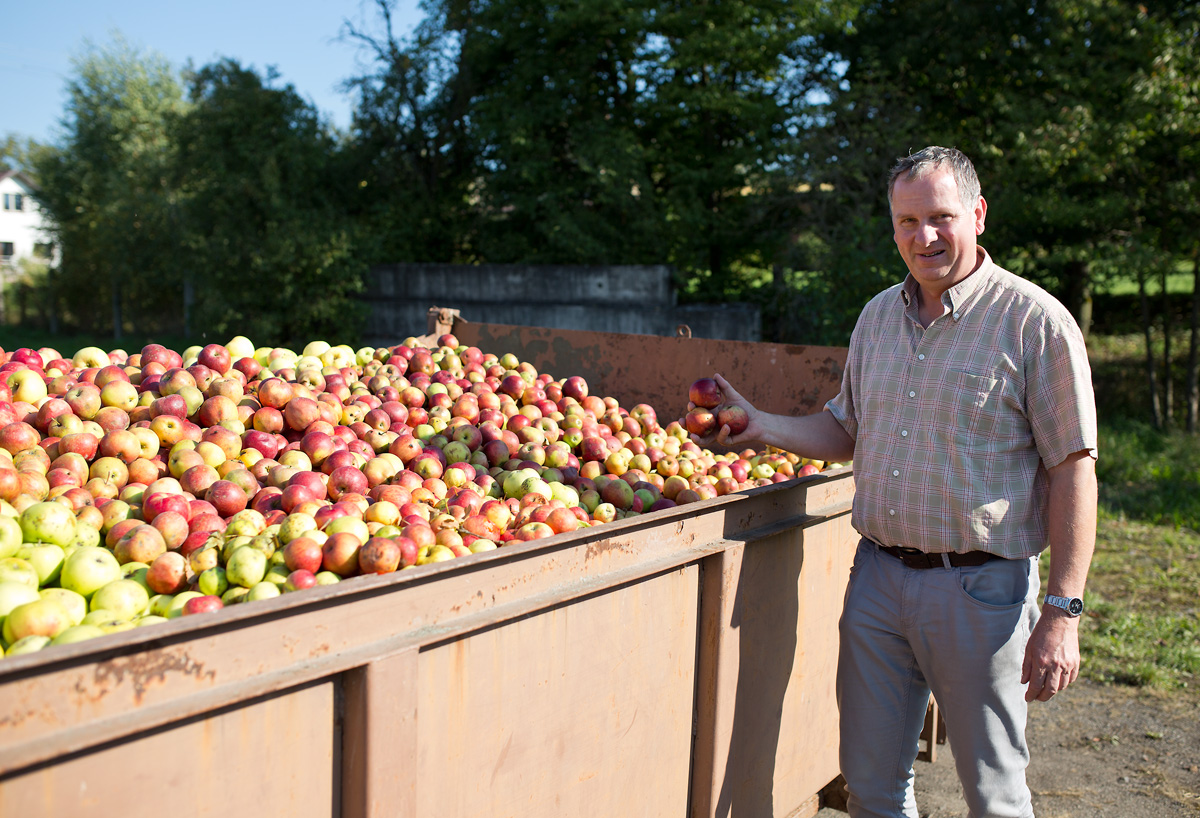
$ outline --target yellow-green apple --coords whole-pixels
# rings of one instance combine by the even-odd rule
[[[90,604],[91,611],[102,610],[108,611],[119,621],[127,622],[148,611],[149,605],[149,594],[142,584],[133,579],[120,579],[109,583],[98,589],[91,597]]]
[[[6,381],[12,397],[12,402],[22,402],[35,406],[48,396],[48,387],[41,372],[30,369],[17,369],[10,371],[7,375]]]
[[[72,625],[70,613],[55,599],[39,599],[14,607],[5,618],[2,629],[5,642],[10,645],[28,636],[44,636],[51,639]]]
[[[24,560],[33,566],[38,575],[39,587],[49,585],[57,582],[65,557],[64,547],[55,544],[47,543],[28,543],[18,550],[17,557]]]
[[[214,566],[201,573],[198,579],[197,585],[200,592],[206,595],[221,596],[228,590],[229,584],[225,569],[220,566]]]
[[[225,566],[226,576],[229,582],[243,587],[250,588],[262,581],[266,573],[268,565],[268,558],[264,553],[250,546],[243,546],[234,550],[230,556]]]
[[[74,515],[70,509],[59,503],[53,502],[42,502],[31,505],[21,514],[20,525],[25,542],[44,542],[64,546],[70,544],[74,538],[76,523]]]

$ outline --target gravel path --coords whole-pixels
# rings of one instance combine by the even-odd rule
[[[1178,816],[1200,816],[1200,692],[1189,690],[1166,693],[1096,685],[1083,680],[1047,704],[1031,706],[1028,734],[1032,758],[1028,774],[1037,818],[1174,818]],[[959,818],[966,813],[950,750],[944,745],[935,764],[919,762],[916,769],[917,802],[921,818]],[[827,808],[818,812],[818,818],[835,818],[846,814]]]

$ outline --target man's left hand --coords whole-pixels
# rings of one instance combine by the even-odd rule
[[[1029,683],[1025,696],[1026,701],[1047,701],[1056,693],[1065,689],[1077,678],[1080,666],[1080,658],[1078,642],[1078,619],[1070,617],[1055,609],[1045,611],[1034,628],[1028,641],[1022,667],[1021,684]]]

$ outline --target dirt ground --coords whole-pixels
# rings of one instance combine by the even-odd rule
[[[1178,816],[1200,816],[1200,690],[1165,693],[1079,682],[1047,704],[1031,706],[1028,733],[1032,760],[1027,774],[1037,818],[1174,818]],[[956,818],[967,815],[949,746],[941,745],[936,763],[916,762],[917,804],[921,818]],[[826,808],[818,812],[818,818],[837,818],[846,814]]]

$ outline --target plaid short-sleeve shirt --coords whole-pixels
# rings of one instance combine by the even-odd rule
[[[882,544],[914,547],[928,552],[985,550],[1007,558],[1031,557],[1047,547],[1048,469],[1063,462],[1072,453],[1085,450],[1096,457],[1097,431],[1094,395],[1083,336],[1070,313],[1043,289],[995,265],[982,247],[980,267],[941,297],[948,311],[923,329],[918,319],[917,282],[911,277],[875,297],[863,310],[853,334],[840,393],[825,406],[855,440],[854,464],[856,487],[852,522],[860,533]]]

